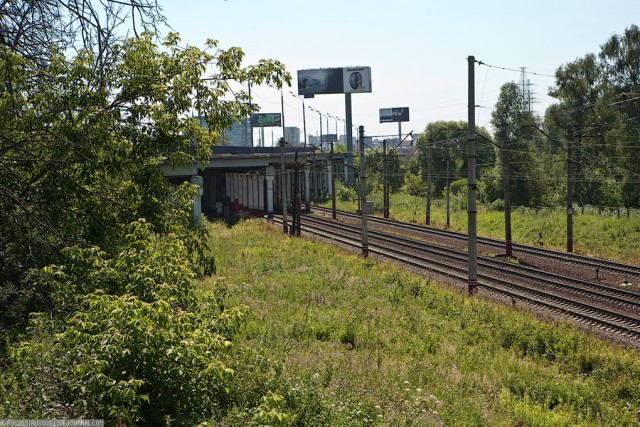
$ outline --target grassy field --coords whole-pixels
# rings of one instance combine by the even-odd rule
[[[218,223],[212,225],[215,237],[212,244],[217,256],[218,276],[201,284],[203,292],[225,292],[227,304],[248,304],[252,313],[237,342],[238,355],[236,375],[244,385],[236,393],[264,395],[269,390],[284,396],[285,410],[294,417],[288,420],[299,426],[629,426],[640,423],[640,357],[636,351],[622,349],[581,334],[565,323],[542,323],[522,309],[516,310],[465,296],[391,264],[365,259],[309,239],[285,237],[279,229],[258,220],[243,221],[231,228]]]
[[[573,219],[574,225],[574,252],[611,260],[640,265],[640,215],[635,211],[628,217],[624,209],[619,219],[615,211],[605,211],[601,212],[591,209],[582,214],[580,209],[576,209]],[[512,210],[512,237],[515,242],[530,245],[539,245],[541,241],[545,247],[560,250],[566,250],[566,214],[564,208],[538,210],[521,208]],[[398,220],[425,224],[425,199],[403,194],[392,194],[390,198],[390,217]],[[482,236],[504,239],[504,212],[488,209],[480,204],[478,208],[477,224],[478,234]],[[450,229],[456,231],[467,232],[466,200],[453,200],[450,217]],[[432,202],[431,213],[431,225],[440,228],[446,228],[446,206],[444,200],[438,199]],[[340,200],[337,204],[338,209],[356,211],[358,202]],[[382,216],[382,199],[380,194],[374,194],[371,198],[374,202],[377,216]],[[331,202],[327,201],[320,206],[331,207]]]

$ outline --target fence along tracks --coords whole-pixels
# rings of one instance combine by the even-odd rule
[[[514,302],[518,301],[544,308],[607,332],[622,336],[640,345],[640,294],[609,286],[548,272],[498,259],[480,256],[478,260],[479,276],[479,286],[487,291],[509,298]],[[388,258],[466,284],[467,276],[467,254],[463,251],[440,246],[396,234],[369,229],[369,253]],[[301,224],[303,232],[315,234],[352,247],[360,248],[360,230],[358,225],[335,221],[329,218],[312,215],[303,215]],[[406,224],[390,221],[396,226]],[[410,232],[415,225],[407,224]],[[276,216],[276,221],[281,223],[281,218]]]

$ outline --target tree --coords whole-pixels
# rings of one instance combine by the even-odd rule
[[[510,161],[509,170],[511,197],[512,203],[516,205],[533,206],[540,204],[545,193],[543,168],[533,141],[533,129],[536,125],[535,116],[525,108],[524,99],[521,87],[513,82],[502,85],[499,97],[492,115],[492,124],[495,130],[494,140],[497,141],[495,148],[497,159],[494,169],[483,176],[486,191],[484,195],[486,201],[491,202],[501,198],[502,192],[503,163],[500,155],[502,147],[508,146]]]
[[[556,85],[548,92],[560,102],[549,108],[545,117],[545,128],[554,140],[564,142],[567,138],[567,130],[570,125],[573,129],[575,153],[573,162],[576,180],[575,187],[575,201],[580,204],[624,204],[628,206],[640,206],[640,190],[637,184],[640,171],[637,158],[639,140],[637,132],[637,119],[608,109],[611,103],[622,100],[624,94],[632,95],[640,90],[640,76],[637,65],[640,55],[640,29],[633,24],[621,35],[614,35],[602,45],[599,54],[589,54],[559,68],[556,72]]]
[[[604,80],[605,92],[608,97],[626,98],[627,93],[636,98],[640,92],[640,71],[638,65],[640,61],[640,28],[635,24],[624,30],[623,35],[614,35],[601,46],[600,58],[604,72]],[[615,120],[615,125],[605,137],[607,145],[615,145],[615,154],[623,160],[618,164],[618,176],[622,189],[622,201],[627,206],[640,207],[640,165],[638,152],[640,151],[640,136],[638,132],[640,120],[640,111],[636,110],[631,113],[631,117],[616,115]],[[609,176],[610,180],[614,177]]]
[[[640,70],[638,66],[640,62],[640,28],[636,25],[632,25],[621,35],[614,35],[601,46],[601,51],[599,56],[601,60],[606,83],[615,91],[620,91],[630,93],[636,93],[640,87]]]
[[[439,121],[437,122],[429,123],[416,142],[418,160],[423,176],[426,176],[428,161],[428,147],[431,146],[432,182],[432,194],[440,194],[446,186],[447,181],[452,182],[458,178],[467,176],[467,147],[466,143],[467,133],[467,122]],[[488,141],[492,141],[490,135],[482,128],[477,128],[476,132],[483,137],[477,139],[478,168],[480,172],[485,166],[494,164],[495,154]],[[447,162],[449,162],[449,175],[446,174]]]
[[[242,66],[243,53],[239,48],[219,49],[216,40],[206,41],[207,49],[181,48],[178,34],[169,33],[159,46],[153,33],[143,32],[136,37],[118,40],[110,21],[120,14],[108,15],[106,27],[98,20],[84,23],[83,17],[91,1],[33,2],[43,14],[39,20],[28,4],[8,2],[16,16],[32,17],[15,23],[33,31],[31,40],[15,33],[11,47],[6,36],[0,44],[0,209],[0,332],[13,351],[0,348],[0,417],[38,418],[47,416],[105,418],[112,422],[163,424],[193,425],[228,411],[231,378],[230,338],[245,309],[225,307],[219,297],[199,297],[193,280],[215,272],[214,258],[206,246],[207,228],[191,224],[190,203],[194,188],[187,183],[172,193],[158,166],[163,163],[179,166],[207,160],[223,129],[256,109],[245,92],[230,92],[229,80],[281,86],[291,78],[279,61],[265,60],[247,67]],[[45,27],[62,5],[69,8],[58,33]],[[190,113],[195,108],[205,117],[210,127],[203,129]],[[38,50],[33,40],[46,41],[46,49]],[[105,2],[115,13],[122,2]],[[204,75],[211,62],[217,67],[213,75]]]
[[[385,159],[381,149],[370,150],[366,152],[366,159],[368,186],[381,189],[383,185],[383,174],[385,166],[386,169],[390,191],[394,192],[399,190],[404,181],[404,175],[401,170],[399,153],[391,147],[387,147],[387,155]]]
[[[88,49],[96,53],[97,65],[106,65],[113,53],[113,45],[124,36],[117,28],[127,24],[136,36],[143,30],[156,30],[165,19],[156,0],[103,0],[98,3],[91,0],[3,0],[0,12],[0,44],[18,55],[43,67],[49,62],[50,47],[55,46],[63,50],[72,49],[81,50]]]
[[[80,204],[78,198],[93,193],[93,183],[72,180],[72,172],[90,163],[94,147],[78,143],[77,138],[71,144],[65,142],[59,122],[76,114],[90,98],[90,91],[95,92],[111,69],[108,64],[118,53],[116,27],[132,23],[132,28],[153,28],[164,20],[154,0],[106,0],[100,3],[102,9],[96,9],[92,0],[4,0],[0,12],[0,115],[0,303],[4,308],[0,314],[0,335],[24,326],[25,312],[45,308],[47,297],[27,273],[57,260],[60,247],[66,242],[84,240],[82,233],[69,233],[66,219],[83,217],[77,206],[92,207],[88,196]],[[85,225],[98,231],[103,225],[100,215],[93,215],[93,226],[86,220]],[[72,69],[80,71],[81,63],[93,72],[75,76],[75,82],[68,73]],[[83,51],[72,61],[67,61],[59,52]],[[85,98],[75,99],[81,87],[85,88]],[[101,208],[99,204],[94,206],[93,214]],[[64,105],[70,100],[76,101],[74,105]],[[75,186],[75,191],[66,191]],[[105,235],[110,231],[104,227]]]
[[[219,49],[216,41],[208,40],[207,51],[191,47],[182,49],[177,34],[168,34],[161,46],[156,45],[152,32],[118,42],[110,22],[120,15],[110,15],[106,26],[82,24],[85,10],[75,11],[74,7],[91,6],[90,2],[71,1],[34,3],[48,12],[38,24],[56,15],[51,9],[65,4],[69,21],[58,25],[61,30],[76,29],[90,49],[82,49],[68,59],[69,39],[62,38],[59,44],[47,45],[47,51],[31,52],[31,39],[14,37],[13,45],[21,49],[0,46],[0,174],[0,304],[7,309],[0,312],[0,332],[8,336],[25,325],[27,311],[50,309],[50,297],[31,278],[29,271],[60,261],[60,249],[69,245],[98,245],[108,251],[116,250],[122,242],[124,227],[137,218],[147,218],[161,233],[176,229],[175,204],[167,199],[168,187],[158,167],[161,162],[178,165],[206,160],[223,129],[256,109],[245,92],[230,93],[229,80],[280,85],[291,78],[279,61],[265,60],[248,67],[242,67],[243,52],[238,48]],[[189,114],[193,107],[208,119],[209,129],[205,130]],[[45,41],[55,41],[46,28],[35,27],[34,37],[46,37]],[[212,76],[204,76],[207,63],[217,63],[217,70]],[[190,247],[202,256],[204,248],[194,238]],[[144,2],[132,2],[140,12],[147,10]],[[116,13],[118,2],[106,2]],[[35,12],[23,5],[26,17]],[[93,37],[100,39],[95,49]],[[181,223],[184,238],[187,228]]]

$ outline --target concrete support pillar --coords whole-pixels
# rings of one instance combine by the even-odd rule
[[[289,204],[293,204],[292,202],[293,198],[291,190],[291,185],[293,182],[291,171],[286,171],[286,181],[285,179],[286,187],[286,191],[287,209]]]
[[[236,212],[240,212],[242,209],[241,203],[242,185],[241,178],[240,174],[235,174],[236,182]]]
[[[257,203],[258,215],[263,216],[265,215],[264,196],[265,194],[264,189],[264,185],[265,179],[264,175],[259,175],[255,178],[257,178],[257,192],[258,198]]]
[[[254,209],[254,196],[253,189],[254,191],[253,180],[253,174],[248,174],[247,176],[246,174],[247,182],[247,208],[248,212],[252,214]]]
[[[250,192],[251,196],[251,207],[250,205],[252,215],[257,215],[259,209],[258,208],[258,176],[255,174],[251,174],[251,188]]]
[[[243,175],[244,179],[245,199],[245,214],[249,214],[251,210],[252,199],[251,198],[251,175],[249,174],[245,174]]]
[[[267,217],[268,221],[273,222],[273,199],[274,195],[273,193],[275,172],[273,167],[267,167],[266,173],[267,191]]]
[[[203,184],[203,177],[196,175],[191,177],[190,182],[198,187],[196,192],[193,197],[193,210],[194,220],[195,224],[200,225],[202,224],[202,206]]]
[[[248,174],[247,176],[246,174],[247,182],[247,208],[248,212],[252,214],[253,212],[254,207],[253,180],[253,174]]]
[[[304,169],[305,179],[304,196],[304,200],[307,205],[308,205],[311,199],[310,191],[311,187],[311,173],[309,165],[305,165]]]
[[[332,165],[329,161],[327,164],[327,182],[328,184],[327,189],[327,193],[329,197],[333,196],[332,192],[333,184],[332,186],[333,175],[332,173],[333,169]]]
[[[320,176],[321,175],[319,171],[317,163],[315,164],[314,165],[314,176],[315,192],[315,196],[317,200],[321,199],[322,197],[322,188]]]
[[[238,174],[232,174],[233,178],[233,192],[232,203],[233,207],[232,211],[236,214],[239,210],[239,197],[240,188],[239,183]]]
[[[233,190],[234,192],[233,185],[233,174],[229,173],[227,173],[227,183],[228,189],[227,196],[229,200],[229,212],[233,212]]]
[[[320,194],[322,198],[326,197],[326,176],[325,167],[324,163],[320,163],[319,172],[318,174],[319,178],[320,190]]]
[[[324,194],[329,195],[329,188],[331,188],[331,169],[329,169],[329,163],[327,162],[323,162],[322,164],[322,168],[323,176],[322,176],[324,184]]]
[[[246,184],[247,180],[247,176],[244,174],[239,174],[240,184],[240,209],[243,213],[244,214],[247,210],[247,188]]]

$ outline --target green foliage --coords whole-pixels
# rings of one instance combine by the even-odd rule
[[[335,182],[336,199],[344,201],[353,200],[357,198],[357,192],[355,188],[346,186],[343,182],[339,181]]]
[[[249,411],[251,417],[246,424],[248,426],[260,426],[283,427],[293,425],[291,416],[281,411],[285,402],[283,396],[270,392],[268,394],[262,397],[262,403]]]
[[[535,135],[533,129],[537,126],[535,117],[529,110],[526,104],[523,89],[515,83],[511,82],[503,85],[495,109],[492,113],[492,124],[495,130],[494,140],[498,143],[494,147],[498,161],[492,170],[483,170],[482,177],[485,191],[482,195],[483,199],[489,203],[499,198],[504,198],[504,191],[503,178],[505,171],[505,161],[508,157],[509,190],[513,205],[530,206],[536,206],[540,204],[547,190],[543,166],[538,159],[540,155],[532,140]]]
[[[404,172],[401,167],[400,162],[400,156],[396,150],[392,150],[389,148],[385,159],[381,149],[372,150],[366,151],[367,179],[368,188],[383,188],[384,171],[386,167],[387,180],[391,192],[398,191],[402,185],[404,180]]]
[[[636,352],[610,346],[578,332],[570,324],[558,323],[543,324],[524,310],[497,306],[441,288],[438,284],[390,265],[360,259],[309,239],[290,239],[260,221],[244,221],[230,229],[217,225],[213,245],[224,250],[217,259],[219,274],[235,277],[236,284],[226,283],[227,295],[237,303],[251,303],[255,314],[236,340],[262,354],[261,358],[244,358],[251,373],[236,369],[236,378],[254,377],[240,393],[251,397],[244,408],[258,408],[270,391],[285,398],[279,411],[290,415],[293,425],[317,426],[430,425],[634,425],[638,423],[640,362]],[[252,409],[244,409],[239,418],[226,418],[227,425],[246,424],[252,417]],[[267,359],[274,368],[272,374],[259,368]]]
[[[239,48],[220,49],[215,41],[208,41],[206,51],[195,47],[181,48],[178,34],[169,33],[159,46],[153,33],[145,32],[134,38],[115,40],[107,30],[100,49],[93,50],[88,37],[88,48],[69,58],[64,38],[52,39],[64,44],[40,46],[37,58],[0,45],[0,126],[3,130],[0,153],[0,303],[8,309],[0,311],[0,332],[4,339],[15,336],[26,327],[29,312],[54,310],[48,288],[38,285],[29,271],[62,262],[61,249],[67,246],[100,247],[110,259],[123,243],[129,223],[143,217],[160,233],[172,233],[183,242],[196,261],[194,271],[199,278],[215,272],[215,265],[207,244],[207,232],[202,229],[194,229],[190,213],[192,186],[186,184],[172,194],[159,166],[184,166],[208,159],[211,145],[217,143],[221,131],[256,109],[245,92],[230,93],[227,80],[282,85],[291,78],[281,62],[263,59],[254,65],[242,67],[243,52]],[[210,128],[204,130],[190,114],[194,108],[206,118]],[[215,74],[206,77],[207,64],[216,63]],[[89,13],[82,22],[94,22],[95,17]],[[136,3],[144,10],[146,1]],[[64,21],[54,24],[66,28]],[[0,345],[0,358],[5,352]]]
[[[631,25],[621,34],[614,34],[600,46],[600,52],[590,53],[558,68],[556,72],[556,84],[548,93],[559,101],[547,110],[545,126],[555,146],[566,146],[566,142],[570,137],[574,145],[574,173],[577,179],[574,186],[575,200],[577,204],[616,205],[621,202],[626,206],[640,207],[640,194],[637,183],[638,163],[635,158],[638,136],[635,127],[629,125],[629,113],[611,110],[608,106],[615,102],[625,102],[628,94],[637,93],[640,87],[640,79],[635,64],[640,56],[640,31],[636,25]]]
[[[439,121],[428,124],[416,143],[417,161],[425,179],[428,168],[429,149],[431,149],[432,186],[432,194],[439,194],[446,186],[447,180],[451,181],[467,175],[467,157],[466,142],[467,122]],[[491,144],[486,141],[491,141],[491,137],[484,128],[477,128],[475,132],[482,137],[477,137],[477,166],[495,163],[495,153]],[[447,163],[449,163],[449,173],[447,177]]]
[[[43,273],[59,301],[56,305],[62,314],[51,319],[41,315],[33,317],[30,338],[16,345],[12,353],[11,367],[6,378],[6,393],[11,403],[0,412],[41,417],[50,415],[51,408],[61,408],[56,414],[66,411],[72,416],[88,416],[112,420],[121,419],[128,425],[142,423],[161,425],[167,417],[184,426],[225,412],[233,371],[225,362],[231,345],[229,339],[238,329],[246,312],[245,306],[225,307],[218,296],[200,297],[196,292],[192,261],[183,243],[171,235],[163,236],[152,233],[149,224],[138,222],[130,226],[126,244],[113,259],[97,249],[69,249],[65,251],[66,262],[62,265],[49,267]],[[45,390],[37,399],[27,398],[35,392],[31,386]]]
[[[426,184],[419,174],[415,174],[409,173],[405,175],[404,182],[403,191],[404,191],[413,196],[418,196],[422,197],[426,195]]]

